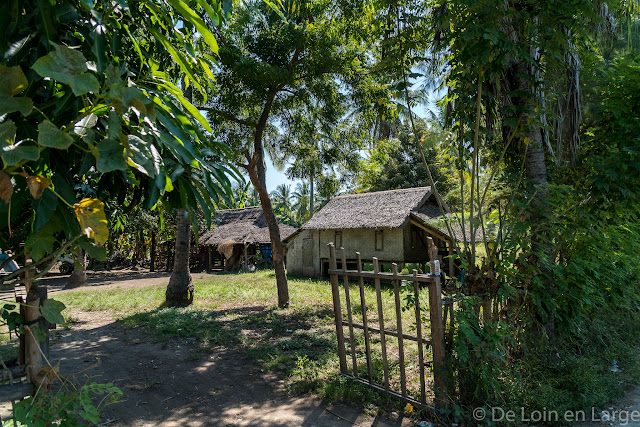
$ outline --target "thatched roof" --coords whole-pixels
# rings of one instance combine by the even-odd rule
[[[343,195],[335,197],[310,220],[302,226],[302,229],[350,229],[373,228],[398,228],[404,226],[411,212],[423,208],[427,200],[433,197],[435,203],[435,197],[430,187],[393,190],[367,193]]]
[[[200,237],[200,245],[207,246],[216,246],[225,239],[229,239],[236,243],[247,243],[251,244],[260,243],[266,244],[270,242],[269,232],[263,212],[260,206],[246,208],[223,210],[217,211],[218,219],[218,225],[211,230],[204,232]],[[296,230],[294,227],[279,223],[280,235],[282,239],[286,238]]]
[[[436,230],[443,235],[449,240],[451,240],[447,226],[444,217],[438,213],[434,211],[433,206],[429,206],[428,210],[422,209],[412,212],[412,218],[417,219],[427,226]],[[448,213],[446,216],[450,224],[451,229],[455,237],[458,242],[463,242],[464,238],[460,221],[452,214]],[[482,229],[478,226],[475,231],[476,239],[477,243],[482,241]],[[465,224],[466,236],[466,240],[470,242],[470,227],[467,221]],[[426,207],[430,205],[425,205]]]

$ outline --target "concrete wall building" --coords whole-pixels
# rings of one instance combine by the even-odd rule
[[[430,187],[417,188],[344,195],[335,197],[311,219],[297,231],[284,240],[287,252],[287,272],[297,276],[318,278],[327,276],[329,256],[328,244],[333,242],[337,248],[345,247],[348,268],[355,268],[356,252],[360,252],[363,262],[370,263],[375,256],[381,264],[428,263],[426,237],[432,237],[438,249],[443,271],[450,261],[442,259],[453,250],[450,236],[437,224],[442,215],[434,193]],[[448,206],[442,201],[446,213],[450,213]],[[452,260],[450,265],[453,270]]]

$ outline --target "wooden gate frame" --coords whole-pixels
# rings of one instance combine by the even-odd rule
[[[446,376],[444,359],[445,353],[440,277],[428,274],[418,274],[417,270],[413,270],[413,274],[398,274],[396,262],[392,264],[392,273],[379,272],[378,258],[373,257],[373,271],[363,271],[360,252],[356,252],[357,270],[348,270],[344,247],[340,247],[341,253],[342,268],[338,270],[334,243],[329,243],[330,258],[329,271],[332,293],[334,314],[341,374],[372,388],[416,405],[426,405],[426,390],[424,354],[423,344],[431,345],[433,354],[433,365],[435,392],[435,408],[443,408],[447,402]],[[393,282],[395,301],[397,331],[388,330],[384,327],[378,328],[370,327],[367,320],[364,287],[364,278],[374,279],[377,298],[378,317],[380,326],[384,325],[380,283],[381,279]],[[405,339],[416,341],[418,345],[418,358],[420,373],[420,402],[407,395],[404,360],[404,348],[403,343]],[[416,338],[402,333],[402,326],[399,287],[402,280],[413,282],[415,300]],[[389,388],[389,371],[386,350],[386,335],[397,337],[399,350],[401,392]],[[384,375],[384,384],[378,384],[373,381],[370,345],[370,332],[380,333]],[[368,373],[368,379],[359,378],[355,351],[354,328],[364,330],[365,345]],[[422,323],[419,296],[421,282],[428,285],[430,312],[431,340],[425,340],[422,335]],[[349,277],[357,279],[359,283],[360,296],[363,318],[363,325],[353,323],[349,289]],[[352,374],[348,372],[343,326],[348,326],[349,331],[352,361]],[[339,282],[340,275],[343,279],[346,307],[347,321],[343,321]],[[430,238],[429,253],[433,255],[433,242]]]

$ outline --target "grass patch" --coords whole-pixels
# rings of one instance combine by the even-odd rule
[[[339,375],[330,285],[325,281],[289,278],[290,307],[281,311],[277,306],[275,279],[273,272],[216,275],[196,283],[195,304],[185,308],[162,308],[165,287],[128,288],[97,291],[79,291],[60,294],[55,297],[71,308],[86,310],[110,310],[126,326],[143,330],[155,340],[166,345],[173,340],[193,339],[193,350],[188,357],[195,360],[206,355],[214,345],[234,346],[244,349],[263,370],[273,370],[285,376],[288,389],[294,393],[313,392],[330,401],[342,401],[362,405],[372,411],[400,411],[402,404]],[[570,409],[582,409],[602,406],[621,397],[627,387],[640,377],[637,344],[640,340],[640,316],[636,313],[599,313],[588,320],[566,329],[573,331],[571,336],[562,336],[561,361],[550,367],[535,361],[515,360],[503,368],[504,377],[494,379],[501,384],[500,400],[507,407]],[[393,294],[387,286],[382,293],[386,329],[395,329],[395,307]],[[392,388],[399,389],[396,338],[387,337]],[[366,314],[371,326],[377,327],[376,295],[373,286],[367,285],[364,290],[367,306]],[[381,383],[383,378],[379,336],[373,333],[371,345],[375,353],[372,362],[374,379]],[[357,364],[361,376],[367,376],[367,364],[363,356],[364,336],[357,330],[354,337],[358,355]],[[359,288],[351,282],[350,293],[354,322],[362,323]],[[415,365],[406,364],[409,394],[417,398],[419,371]],[[405,334],[415,334],[411,327],[415,322],[413,310],[404,310],[402,316]],[[416,358],[417,346],[410,341],[405,350],[406,359]],[[610,370],[612,360],[617,360],[623,372],[614,376]],[[427,292],[421,294],[421,307],[428,307]],[[402,288],[401,297],[405,302],[410,290]],[[423,331],[428,339],[429,323],[424,322]],[[425,360],[432,360],[430,349],[425,351]],[[351,365],[349,348],[346,361]]]
[[[175,339],[196,338],[190,358],[197,359],[213,345],[233,345],[244,349],[263,370],[273,370],[286,376],[289,390],[295,393],[314,392],[331,401],[339,400],[385,408],[395,411],[402,407],[400,403],[340,376],[336,347],[331,288],[328,282],[308,279],[289,278],[290,308],[278,310],[274,272],[260,271],[255,273],[221,274],[196,282],[194,304],[184,308],[161,307],[164,297],[165,286],[70,292],[55,296],[71,309],[111,311],[126,326],[143,330],[159,342],[166,344]],[[395,329],[395,302],[390,288],[384,288],[382,298],[387,329]],[[377,326],[376,294],[373,286],[366,285],[367,318]],[[362,322],[359,288],[352,283],[350,296],[355,322]],[[402,313],[406,326],[404,333],[416,333],[408,326],[415,321],[413,311],[408,310]],[[355,340],[359,349],[364,349],[364,336],[357,330]],[[382,367],[377,358],[374,362],[376,378],[382,379]],[[366,362],[364,358],[358,362],[361,374],[366,375]],[[393,340],[389,339],[390,360],[394,353]],[[423,305],[428,306],[427,295],[425,291]],[[404,302],[407,293],[403,290],[402,297]],[[374,348],[380,342],[373,341]]]

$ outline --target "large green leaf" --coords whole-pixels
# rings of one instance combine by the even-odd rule
[[[2,147],[2,157],[4,161],[8,166],[12,166],[18,164],[24,160],[37,161],[40,157],[40,151],[37,147],[20,144],[18,145],[9,145]]]
[[[70,83],[72,90],[76,96],[79,96],[89,92],[93,92],[95,93],[99,92],[100,88],[99,82],[93,74],[88,73],[84,73],[72,79],[71,83]]]
[[[39,135],[38,136],[38,144],[42,146],[59,149],[68,149],[74,141],[70,135],[60,130],[52,123],[47,119],[38,126]]]
[[[124,148],[120,143],[120,142],[114,139],[106,139],[101,141],[97,145],[97,149],[99,153],[99,157],[97,161],[97,167],[100,172],[104,173],[116,170],[127,170],[127,163],[124,156]]]
[[[12,97],[24,91],[27,87],[28,81],[20,66],[6,67],[0,65],[0,96]]]
[[[4,145],[5,144],[12,144],[15,142],[16,134],[17,129],[14,122],[12,120],[8,120],[0,124],[0,144]]]
[[[50,230],[48,225],[28,237],[25,243],[25,251],[28,251],[33,259],[37,261],[47,254],[53,252],[55,243],[57,241]]]
[[[30,98],[24,97],[18,97],[14,98],[14,96],[24,91],[27,87],[28,81],[20,66],[6,67],[0,65],[0,115],[18,111],[25,116],[29,114],[33,108],[33,104]]]
[[[51,52],[47,55],[38,59],[31,68],[41,76],[52,78],[60,82],[71,85],[72,90],[77,97],[88,92],[98,92],[100,88],[99,83],[95,76],[87,72],[88,70],[85,58],[81,52],[58,44],[52,43],[55,47],[55,51]]]
[[[168,0],[173,7],[179,11],[183,18],[194,25],[214,53],[218,54],[218,46],[214,36],[213,35],[199,15],[190,8],[182,0]]]
[[[65,304],[59,301],[49,298],[43,301],[43,305],[39,308],[44,318],[49,322],[53,324],[60,324],[64,323],[64,318],[61,312],[66,308]]]
[[[11,113],[16,111],[20,112],[24,116],[30,114],[33,108],[33,103],[31,99],[27,97],[12,97],[0,96],[0,115]]]
[[[81,241],[79,244],[80,247],[86,251],[88,256],[97,260],[102,261],[106,260],[107,256],[106,246],[97,246],[94,242],[88,241]]]

